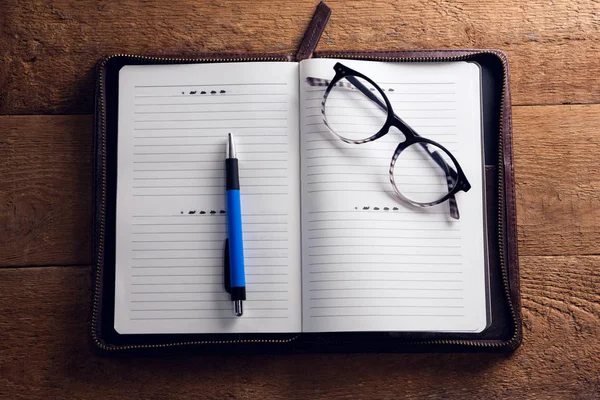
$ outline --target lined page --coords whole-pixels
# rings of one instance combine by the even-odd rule
[[[228,63],[230,64],[127,66],[120,71],[116,268],[115,329],[120,333],[203,333],[296,332],[301,330],[300,281],[300,262],[298,104],[298,65],[290,63]],[[242,318],[234,317],[230,298],[223,286],[223,258],[226,233],[225,184],[225,153],[228,131],[235,137],[239,162],[246,267],[247,297]]]
[[[383,63],[345,60],[313,59],[301,62],[301,126],[303,327],[305,331],[441,331],[470,332],[481,331],[486,325],[485,272],[481,123],[479,67],[469,63],[421,64]],[[456,197],[461,216],[460,220],[450,219],[447,202],[431,208],[415,208],[404,204],[395,197],[388,173],[390,161],[396,147],[404,138],[396,128],[377,141],[360,145],[346,144],[332,135],[324,124],[321,109],[324,87],[308,86],[306,76],[332,80],[336,60],[368,76],[384,89],[396,113],[422,136],[440,142],[456,156],[472,186],[468,193],[460,192]],[[395,174],[422,186],[423,169],[417,163]],[[366,123],[353,116],[353,110],[340,108],[328,112],[346,116],[348,129]]]

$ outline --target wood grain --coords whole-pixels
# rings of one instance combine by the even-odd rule
[[[91,288],[92,154],[93,117],[89,115],[5,116],[1,114],[92,114],[94,99],[94,65],[102,56],[118,53],[189,56],[205,53],[295,52],[318,1],[255,0],[150,2],[93,0],[38,2],[3,0],[0,15],[0,268],[0,324],[0,399],[135,398],[284,399],[303,398],[422,398],[599,399],[600,395],[600,141],[600,105],[567,106],[563,103],[600,103],[600,3],[596,0],[473,1],[417,0],[327,0],[334,12],[317,50],[325,51],[454,48],[498,48],[508,52],[512,78],[513,114],[524,342],[512,356],[485,354],[376,354],[224,357],[190,353],[151,358],[107,357],[94,352],[89,335]]]
[[[2,116],[0,120],[0,174],[2,181],[0,193],[0,266],[17,265],[78,264],[91,262],[92,184],[92,116]]]
[[[168,398],[255,398],[276,399],[324,398],[331,399],[356,398],[398,399],[400,392],[403,398],[450,398],[473,399],[489,398],[534,399],[541,398],[596,399],[600,394],[600,257],[522,257],[522,284],[525,324],[523,345],[513,356],[460,354],[379,354],[268,356],[203,356],[190,353],[152,358],[127,358],[99,355],[92,349],[89,332],[91,289],[91,267],[8,268],[0,270],[0,369],[0,398],[94,398],[100,394],[106,399],[142,398],[149,399]]]
[[[4,0],[0,24],[0,88],[0,114],[92,113],[93,107],[94,64],[103,56],[118,53],[190,56],[207,53],[295,52],[318,1],[260,0],[256,1],[200,2],[189,0],[140,3],[134,0],[114,2],[92,0],[40,2],[21,0]],[[570,0],[534,1],[505,0],[492,2],[466,1],[379,0],[367,2],[356,0],[331,0],[332,16],[318,50],[379,50],[441,48],[498,48],[508,52],[512,68],[513,98],[515,104],[595,103],[600,101],[600,65],[597,61],[600,54],[600,2],[589,0],[574,2]]]
[[[0,171],[5,189],[0,194],[0,226],[4,231],[0,238],[0,266],[86,264],[91,264],[90,236],[91,232],[92,116],[52,116],[0,117],[0,131],[3,137],[0,144]],[[600,141],[595,128],[600,125],[600,105],[584,106],[514,107],[514,137],[520,255],[539,255],[600,254],[600,165],[595,158],[600,152]]]
[[[597,128],[600,123],[600,105],[587,106],[515,107],[513,111],[514,125],[514,141],[519,250],[523,255],[600,254],[600,163],[597,158],[600,153],[600,139]]]

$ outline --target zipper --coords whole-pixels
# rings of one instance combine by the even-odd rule
[[[163,348],[185,346],[248,343],[289,343],[299,338],[300,334],[287,339],[247,339],[225,340],[193,341],[159,344],[114,346],[103,343],[100,339],[98,333],[98,323],[100,303],[100,291],[104,253],[104,242],[106,190],[106,113],[103,72],[108,61],[117,57],[124,57],[154,63],[182,63],[268,61],[291,61],[289,56],[276,56],[237,58],[184,58],[152,57],[124,54],[117,54],[104,59],[100,66],[98,84],[100,94],[101,142],[102,151],[101,182],[100,223],[96,260],[92,318],[92,337],[96,346],[102,350],[109,351],[156,348]],[[513,347],[519,339],[519,333],[517,315],[511,297],[506,261],[504,237],[505,231],[504,196],[504,173],[503,162],[504,150],[503,119],[507,80],[508,80],[506,60],[501,52],[493,50],[467,52],[460,56],[438,57],[389,57],[373,55],[333,53],[325,53],[316,58],[343,58],[366,59],[393,62],[436,62],[459,61],[471,59],[478,55],[491,54],[501,59],[503,67],[503,78],[501,94],[499,126],[498,170],[498,248],[505,296],[513,322],[513,330],[511,338],[505,341],[465,340],[434,340],[402,342],[403,345],[451,345],[471,347],[492,348]]]
[[[94,288],[92,312],[92,339],[95,345],[102,350],[108,351],[176,347],[183,346],[252,343],[290,343],[301,335],[296,335],[287,339],[250,339],[191,341],[185,341],[172,343],[135,345],[107,345],[99,338],[98,325],[100,306],[100,292],[103,276],[103,270],[105,235],[106,184],[106,111],[104,85],[104,72],[107,62],[114,58],[123,57],[150,63],[173,63],[234,62],[279,61],[290,61],[292,56],[276,56],[229,58],[185,58],[153,57],[125,54],[118,54],[105,58],[101,63],[99,69],[98,88],[99,92],[101,129],[100,135],[101,139],[101,178],[100,191],[101,191],[99,232],[94,277]]]
[[[329,53],[318,54],[315,58],[342,58],[363,59],[392,62],[444,62],[468,60],[480,55],[489,54],[496,56],[501,60],[503,68],[503,77],[501,95],[499,121],[498,172],[498,247],[500,258],[500,264],[505,298],[512,318],[513,328],[511,337],[507,340],[503,341],[469,340],[456,340],[448,339],[416,341],[403,341],[401,345],[451,345],[468,347],[491,348],[513,348],[519,339],[519,324],[515,308],[511,299],[510,286],[506,261],[506,252],[504,240],[505,228],[504,177],[504,136],[503,131],[504,127],[503,120],[508,77],[506,59],[501,52],[494,50],[484,50],[482,51],[467,51],[462,55],[443,57],[393,57],[379,56],[375,54]],[[329,341],[330,339],[323,339]]]

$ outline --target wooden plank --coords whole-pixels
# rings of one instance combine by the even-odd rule
[[[4,398],[93,398],[101,392],[104,398],[196,398],[200,392],[205,398],[286,398],[398,398],[398,393],[407,398],[569,398],[593,399],[600,395],[600,256],[584,257],[522,257],[522,285],[525,323],[523,346],[508,359],[502,355],[446,354],[369,354],[223,357],[194,355],[192,351],[184,355],[147,358],[101,356],[92,350],[89,331],[91,291],[91,267],[10,268],[0,270],[0,386]]]
[[[92,116],[32,116],[28,117],[4,116],[0,118],[0,175],[2,179],[2,189],[0,193],[0,266],[13,265],[74,264],[91,262],[92,182]]]
[[[0,143],[0,174],[3,178],[3,190],[0,194],[0,219],[3,233],[0,237],[0,266],[35,265],[91,264],[91,208],[92,118],[88,116],[38,116],[16,117],[0,116],[0,130],[3,134]],[[600,124],[600,105],[587,106],[514,107],[515,154],[520,255],[579,254],[600,254],[600,165],[595,158],[600,149],[600,139],[595,130]]]
[[[600,254],[600,163],[597,158],[600,151],[600,137],[597,131],[600,121],[600,105],[587,106],[515,107],[513,111],[514,119],[514,136],[518,229],[518,234],[521,254],[553,255],[568,254]]]
[[[3,15],[8,23],[0,25],[0,47],[5,50],[0,58],[0,114],[90,113],[93,109],[93,66],[102,56],[118,53],[191,56],[203,53],[295,52],[316,5],[316,1],[289,2],[285,0],[231,1],[226,3],[182,0],[141,4],[134,0],[121,1],[117,4],[98,4],[93,0],[40,2],[21,0],[5,0],[3,4]],[[548,104],[600,102],[600,37],[597,16],[600,12],[600,3],[590,0],[574,3],[570,0],[534,1],[505,0],[497,2],[466,1],[446,2],[380,0],[365,2],[357,0],[330,0],[333,15],[318,50],[375,50],[453,48],[501,48],[509,54],[512,67],[514,104]]]

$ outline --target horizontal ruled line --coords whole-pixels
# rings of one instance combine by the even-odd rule
[[[330,315],[309,315],[310,318],[327,317],[327,318],[332,317],[376,317],[374,318],[381,317],[396,317],[400,316],[413,317],[463,317],[465,314],[374,314],[350,314],[340,315],[332,314]]]
[[[413,99],[407,100],[394,99],[393,103],[456,103],[456,100],[417,100]],[[309,97],[305,98],[305,103],[309,101],[319,100],[323,100],[323,96],[320,96],[316,97]],[[364,99],[366,100],[354,100],[357,101],[364,101],[367,103],[372,103],[372,100],[368,99]],[[328,100],[334,99],[336,98],[328,97]]]
[[[309,237],[308,240],[329,239],[359,239],[363,240],[368,239],[378,240],[397,239],[412,239],[435,240],[460,240],[460,237],[453,237],[441,236],[433,237],[429,236],[419,237],[415,237],[414,235],[406,236],[371,236],[357,235],[355,236],[319,236]]]
[[[133,197],[164,197],[191,196],[225,196],[225,194],[214,194],[194,193],[190,194],[182,193],[177,194],[134,194]],[[245,192],[243,196],[249,196],[258,195],[262,196],[273,195],[286,195],[289,193],[249,193]]]
[[[223,258],[221,257],[164,257],[160,258],[156,257],[134,257],[131,259],[136,260],[205,260],[209,259],[216,260],[220,260]]]
[[[350,185],[379,185],[384,182],[388,183],[390,181],[386,179],[384,180],[360,181],[344,181],[336,180],[316,181],[306,182],[307,185],[329,184]],[[445,193],[448,191],[448,187],[447,183],[443,182],[435,183],[406,182],[402,182],[396,181],[396,184],[404,188],[406,186],[414,186],[427,188],[428,187],[438,188],[440,190],[429,191],[425,193]],[[403,190],[402,193],[415,193]],[[341,190],[346,190],[344,189],[338,189]]]
[[[415,215],[419,211],[411,210],[405,210],[407,211],[399,210],[391,210],[393,209],[386,210],[380,209],[382,210],[367,209],[369,210],[358,209],[350,210],[337,210],[315,211],[309,211],[308,213],[309,215],[316,214],[323,214],[323,213],[327,214],[334,213],[363,213],[386,212],[391,214],[395,213]],[[428,211],[423,214],[430,215],[446,215],[446,212],[440,212]]]
[[[134,312],[162,312],[185,311],[222,311],[229,310],[232,308],[230,307],[223,307],[219,308],[180,308],[176,309],[172,308],[164,309],[132,309],[129,311]]]
[[[199,282],[195,283],[189,282],[184,282],[182,283],[130,283],[130,285],[135,286],[184,286],[205,285],[222,285],[222,282]],[[252,284],[288,284],[288,281],[277,281],[275,282],[255,282]]]
[[[138,103],[134,104],[135,107],[150,106],[171,106],[194,105],[223,105],[240,104],[244,105],[249,104],[284,104],[288,105],[286,101],[254,101],[250,102],[246,101],[237,101],[227,102],[215,101],[219,97],[208,98],[212,101],[197,102],[179,103]]]
[[[131,269],[159,269],[182,268],[196,268],[200,269],[217,268],[223,268],[223,265],[170,265],[166,266],[165,265],[161,266],[132,266]],[[259,265],[250,265],[246,264],[245,266],[247,269],[258,268],[282,268],[289,266],[286,264],[281,264]]]
[[[400,273],[421,274],[462,274],[462,271],[436,271],[414,270],[409,271],[403,270],[370,270],[333,270],[309,271],[309,274],[323,274],[346,273],[370,273],[368,274],[377,273],[391,273],[396,274]],[[378,262],[374,264],[379,264]]]
[[[226,174],[222,174],[218,176],[206,177],[155,177],[147,178],[149,177],[139,178],[133,178],[133,180],[207,180],[224,179]]]
[[[313,283],[338,282],[461,282],[464,280],[458,279],[443,280],[437,279],[388,279],[390,278],[382,279],[375,279],[371,278],[369,279],[361,278],[359,279],[329,279],[311,280],[308,282]]]
[[[461,291],[464,289],[456,288],[399,288],[393,287],[395,288],[377,287],[370,288],[360,287],[355,287],[353,288],[325,288],[309,289],[309,291],[335,291],[352,290],[356,291],[363,290],[391,290],[395,291],[399,290],[414,291]]]
[[[133,131],[146,131],[157,130],[161,131],[176,130],[208,130],[206,129],[214,130],[219,129],[230,130],[233,128],[227,127],[173,127],[169,128],[134,128]],[[251,126],[246,128],[253,129],[286,129],[287,125],[283,126]],[[243,135],[243,134],[239,137],[249,136],[251,135]],[[243,128],[235,127],[237,128],[232,129],[245,129]],[[268,137],[270,135],[263,135]],[[221,136],[214,136],[217,137],[223,137]],[[285,134],[281,136],[286,136]]]
[[[135,286],[185,286],[204,285],[220,285],[223,283],[217,282],[202,282],[194,283],[186,282],[184,283],[130,283],[130,285]]]
[[[173,172],[194,171],[223,171],[223,168],[194,168],[190,169],[140,169],[134,169],[133,172]],[[143,179],[145,178],[141,178],[139,179]]]
[[[367,123],[342,122],[337,122],[336,125],[341,125],[364,126],[373,126],[374,133],[381,127],[376,125]],[[454,128],[457,126],[455,125],[413,125],[413,128],[417,129],[428,128]],[[320,122],[305,123],[305,126],[313,126],[322,125],[325,123],[322,121],[318,121]]]
[[[221,86],[287,86],[287,83],[275,82],[277,83],[225,83],[203,84],[198,84],[176,85],[135,85],[134,88],[168,88],[183,87],[191,89],[202,87],[206,87],[217,88]],[[219,94],[220,97],[224,94]],[[192,94],[187,96],[193,96]]]
[[[405,117],[406,120],[436,120],[453,119],[457,118],[454,116],[445,117],[441,116],[434,116],[420,117],[413,116],[409,117]],[[351,118],[355,116],[347,114],[336,114],[328,113],[327,116],[328,120],[331,120],[331,117],[346,117]],[[306,114],[305,117],[323,117],[323,113],[318,113],[316,114]],[[362,116],[362,118],[369,118],[378,119],[381,117],[375,116],[370,117],[366,116]],[[346,107],[342,107],[343,110],[347,109]],[[385,113],[382,117],[385,118]]]
[[[405,229],[397,227],[393,228],[383,228],[379,227],[375,228],[363,227],[358,228],[338,227],[332,227],[328,228],[309,228],[308,231],[336,230],[347,230],[351,229],[368,230],[381,230],[404,231],[438,231],[442,232],[459,231],[455,228],[441,229],[433,228],[429,229],[425,228],[415,228]],[[419,223],[419,221],[414,221],[415,223]]]
[[[237,93],[233,94],[216,94],[212,96],[215,98],[224,97],[245,96],[287,96],[287,93]],[[190,94],[186,94],[182,95],[135,95],[136,98],[181,98],[195,96]],[[210,95],[204,95],[209,99]]]
[[[133,161],[134,164],[159,164],[182,163],[217,163],[221,161],[216,160],[198,160],[188,161],[176,160],[174,161]],[[256,160],[244,160],[244,163],[265,162],[274,162],[287,163],[289,160],[279,160],[261,159]]]
[[[208,251],[212,249],[191,248],[153,248],[151,249],[132,249],[132,252],[152,252],[173,251],[178,251],[176,252],[185,251]],[[248,249],[246,250],[250,250],[252,249]]]
[[[361,265],[374,263],[380,265],[380,264],[395,265],[430,265],[428,264],[437,265],[463,265],[459,262],[410,262],[382,261],[371,262],[367,261],[345,261],[343,262],[325,262],[309,263],[309,266],[324,265],[338,265],[359,264]]]
[[[232,301],[229,299],[224,300],[216,299],[203,299],[201,300],[157,300],[159,301],[153,300],[133,300],[129,302],[134,303],[160,303],[179,302],[225,302],[229,303]]]
[[[279,239],[249,239],[243,238],[244,242],[287,242],[288,240],[287,238]],[[250,233],[254,233],[256,232],[252,232]]]
[[[221,265],[205,265],[201,266],[197,265],[188,266],[180,265],[158,266],[131,266],[132,269],[158,269],[162,268],[166,269],[173,268],[198,268],[202,269],[213,268],[223,268],[223,267],[222,263]]]
[[[134,123],[150,123],[163,122],[167,123],[178,122],[206,122],[210,121],[212,122],[216,121],[220,122],[239,121],[256,121],[277,120],[282,121],[287,120],[287,117],[261,117],[257,118],[224,118],[202,119],[181,119],[159,120],[135,120]]]
[[[392,218],[394,217],[393,211],[387,215],[391,218],[371,218],[367,219],[351,218],[346,219],[342,218],[315,219],[309,220],[308,223],[323,222],[358,222],[362,221],[369,222],[409,222],[428,223],[432,223],[447,222],[454,223],[447,219],[433,220],[412,220]]]
[[[186,111],[158,111],[136,112],[132,114],[139,114],[143,115],[150,114],[183,114],[214,113],[229,113],[252,112],[287,112],[287,109],[256,109],[252,110],[208,110]],[[223,103],[204,103],[210,105],[221,104]],[[247,103],[240,103],[243,104],[255,104],[253,103]],[[138,122],[147,122],[145,121],[135,121]]]
[[[165,214],[163,215],[134,215],[131,217],[138,218],[154,218],[175,217],[186,217],[193,218],[196,214]],[[267,216],[286,216],[289,214],[281,213],[243,213],[242,215],[243,217],[250,216],[258,216],[262,217]],[[210,216],[225,216],[222,214],[218,214],[212,215]]]
[[[175,172],[194,171],[198,171],[202,172],[207,171],[223,171],[223,168],[194,168],[190,169],[134,169],[133,172]],[[267,167],[263,168],[244,168],[244,171],[273,170],[275,168],[273,167]],[[287,166],[277,166],[276,170],[287,170]],[[270,178],[269,176],[264,178]],[[144,179],[143,177],[139,179]]]
[[[245,254],[244,259],[286,259],[289,257],[285,256],[249,256],[246,255]]]
[[[196,223],[134,223],[131,225],[138,226],[196,226],[219,225],[225,225],[227,221],[223,221],[218,223],[202,223],[204,222]],[[288,222],[248,222],[244,221],[242,225],[286,225]]]
[[[138,274],[132,274],[131,277],[185,277],[206,276],[223,276],[223,273],[212,273],[208,274],[154,274],[150,275]]]
[[[335,192],[373,192],[378,190],[376,189],[368,189],[346,188],[340,188],[338,189],[316,189],[308,190],[308,193]],[[438,194],[438,191],[404,191],[403,189],[402,194]],[[379,192],[390,193],[395,193],[391,190],[379,190]],[[355,184],[348,182],[340,182],[340,184]],[[373,184],[378,184],[377,182]]]
[[[355,305],[357,306],[349,305],[345,305],[341,306],[311,306],[310,309],[324,309],[347,308],[452,308],[454,309],[459,308],[464,308],[464,306],[458,306],[436,305],[369,305],[371,306],[365,305]]]
[[[377,164],[362,164],[358,165],[354,164],[320,164],[318,165],[307,165],[306,168],[329,167],[384,167],[388,167],[387,165]],[[403,166],[402,168],[403,170],[410,169],[438,169],[438,166]]]
[[[138,153],[133,153],[133,155],[201,155],[215,155],[222,156],[222,151],[197,151],[195,152],[164,152]],[[134,147],[187,147],[185,148],[193,147],[205,147],[209,145],[204,144],[171,144],[167,145],[157,144],[141,144],[139,145],[134,145]],[[285,151],[277,150],[248,150],[246,151],[238,151],[237,153],[238,155],[257,154],[281,154]],[[242,156],[237,158],[243,158]],[[281,144],[284,146],[286,144]]]
[[[129,318],[132,320],[201,320],[206,319],[213,320],[217,319],[218,320],[236,319],[240,317],[233,316],[231,317],[175,317],[153,318]],[[258,317],[244,316],[244,319],[286,319],[289,317],[285,316],[278,317],[272,316]]]
[[[394,106],[394,110],[396,113],[403,112],[425,112],[448,111],[456,111],[456,108],[396,108]],[[346,105],[342,107],[337,107],[333,106],[334,110],[336,108],[347,110],[350,109],[363,110],[367,110],[367,109],[379,111],[380,110],[375,103],[370,100],[365,100],[366,103],[373,103],[373,107],[365,106],[352,106]],[[322,109],[322,105],[318,105],[316,106],[311,106],[305,107],[305,110],[314,109]],[[321,113],[317,115],[322,115]]]
[[[372,156],[368,155],[362,156],[353,155],[347,156],[338,156],[326,155],[310,156],[306,156],[305,159],[343,159],[349,157],[353,159],[381,159],[390,160],[392,156],[391,153],[390,155],[378,156]],[[412,160],[416,160],[418,159],[414,159]]]
[[[191,138],[197,139],[212,138],[223,138],[225,135],[206,135],[184,135],[150,136],[134,136],[133,139],[168,139]],[[288,137],[284,134],[268,134],[262,133],[260,134],[237,134],[236,137],[244,138],[251,137],[269,138],[280,137]],[[206,143],[205,146],[215,145],[215,143]],[[272,143],[279,145],[287,145],[287,143]],[[254,143],[243,143],[243,145],[251,145]],[[191,130],[198,129],[206,129],[204,128],[190,128]],[[214,128],[217,129],[228,129],[226,128]],[[239,127],[234,129],[240,129]]]
[[[393,248],[461,248],[461,245],[402,245],[396,244],[392,245],[376,244],[363,245],[370,248],[372,247]],[[357,247],[357,244],[333,244],[329,245],[321,245],[309,246],[309,248],[327,248],[350,247]]]
[[[158,189],[181,188],[221,188],[225,191],[225,184],[221,185],[183,185],[161,186],[133,186],[134,189]],[[288,184],[244,184],[243,187],[286,187]],[[188,179],[194,179],[193,177]],[[252,179],[251,177],[246,179]],[[267,194],[265,193],[259,193],[262,194]],[[244,193],[244,195],[248,193]]]
[[[165,294],[223,294],[225,290],[220,290],[218,291],[201,291],[203,292],[195,291],[162,291],[158,292],[154,291],[150,292],[146,291],[147,292],[131,292],[131,294],[150,294],[154,295]]]
[[[223,276],[223,273],[217,273],[213,274],[164,274],[146,275],[142,274],[130,275],[135,278],[155,277],[171,277],[194,276]],[[245,276],[286,276],[289,274],[274,274],[264,273],[260,274],[256,273],[250,273],[246,272]],[[177,283],[163,283],[166,285],[177,285]],[[278,283],[276,282],[264,282],[267,283]],[[258,284],[259,282],[253,282]]]
[[[464,297],[439,297],[423,296],[425,297],[417,296],[346,296],[344,297],[310,297],[309,300],[334,300],[357,299],[413,299],[436,300],[462,300]]]
[[[430,254],[408,253],[387,253],[383,254],[371,253],[364,253],[346,252],[344,253],[334,253],[312,254],[308,254],[308,256],[313,257],[336,256],[365,256],[369,257],[380,256],[415,256],[438,257],[459,257],[463,255],[459,254]]]
[[[183,231],[185,232],[177,231],[173,232],[165,231],[157,231],[155,232],[132,232],[133,235],[140,234],[140,235],[153,234],[191,234],[204,233],[219,234],[223,234],[228,232],[224,231]],[[257,233],[255,232],[250,232],[253,233]]]
[[[178,231],[174,232],[164,231],[158,231],[156,232],[132,232],[132,234],[191,234],[201,233],[222,234],[227,232],[225,231],[183,231],[184,232]],[[250,231],[246,232],[247,234],[272,233],[287,233],[287,230],[270,230],[268,231]]]
[[[221,243],[225,240],[221,239],[217,239],[213,240],[133,240],[132,243]]]
[[[220,311],[231,310],[231,307],[224,308],[179,308],[157,309],[131,309],[132,312],[145,312],[143,311],[153,312],[170,311],[168,312],[179,311]],[[245,306],[245,311],[284,311],[290,309],[287,307],[270,307],[256,308],[252,308],[248,306]]]
[[[153,300],[134,300],[130,302],[132,303],[180,303],[211,302],[224,302],[231,303],[230,299],[221,300],[217,299],[202,299],[198,300],[157,300],[159,301]],[[253,299],[253,301],[285,302],[289,301],[289,299]]]
[[[154,295],[165,294],[223,294],[225,290],[220,290],[218,291],[201,291],[203,292],[195,291],[163,291],[155,292],[157,291],[147,292],[149,291],[143,292],[131,292],[131,294],[150,294]],[[251,291],[247,290],[247,293],[287,293],[287,290],[269,290],[267,291],[263,290],[259,291],[255,290]]]

